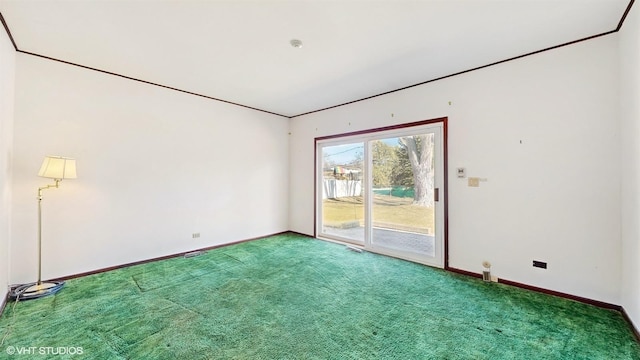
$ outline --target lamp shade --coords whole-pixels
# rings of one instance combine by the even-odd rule
[[[58,156],[46,156],[39,171],[38,176],[49,178],[62,180],[63,179],[74,179],[77,177],[76,172],[76,160],[71,158],[67,158]]]

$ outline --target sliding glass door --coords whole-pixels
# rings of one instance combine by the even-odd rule
[[[342,240],[359,244],[364,244],[365,234],[365,211],[363,177],[365,144],[360,142],[341,143],[326,145],[320,149],[321,163],[320,168],[322,193],[321,232],[330,236],[336,237]]]
[[[421,255],[435,256],[434,237],[435,224],[434,219],[434,174],[434,133],[419,134],[375,140],[371,143],[372,151],[372,178],[373,182],[372,197],[372,245],[395,251],[409,252]]]
[[[360,245],[368,250],[440,267],[444,267],[444,216],[444,193],[443,122],[436,122],[418,126],[317,140],[318,168],[317,193],[318,197],[317,222],[320,237]]]

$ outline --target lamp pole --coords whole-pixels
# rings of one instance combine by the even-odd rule
[[[42,251],[42,221],[41,208],[42,208],[41,204],[43,196],[42,195],[42,191],[46,189],[53,188],[53,187],[58,188],[60,183],[61,179],[54,179],[56,184],[52,184],[38,188],[38,273],[37,284],[38,286],[42,285],[41,272],[42,274],[42,263],[41,259]]]
[[[38,188],[38,227],[37,231],[38,263],[38,276],[36,282],[19,285],[11,288],[8,294],[8,298],[16,301],[23,300],[35,299],[50,295],[56,294],[64,285],[65,281],[42,281],[42,208],[43,190],[51,188],[58,188],[60,182],[64,179],[76,179],[76,164],[75,159],[58,156],[46,156],[38,173],[38,176],[54,180],[56,183],[43,186]]]

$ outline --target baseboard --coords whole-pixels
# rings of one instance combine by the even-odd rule
[[[310,237],[312,238],[315,236],[311,235],[302,233],[295,231],[288,231],[285,233],[289,233],[297,235],[306,237]]]
[[[463,275],[469,276],[471,277],[478,278],[482,279],[482,274],[471,272],[465,270],[449,267],[445,267],[445,270]]]
[[[565,293],[547,289],[529,285],[509,280],[499,278],[498,283],[512,286],[537,292],[572,300],[588,304],[602,308],[618,311],[622,310],[621,306],[587,298]],[[464,270],[449,267],[445,270],[477,278],[482,278],[482,274],[471,272]]]
[[[640,333],[638,329],[633,322],[624,308],[625,307],[621,307],[621,312],[623,317],[627,322],[631,328],[635,336],[637,341],[640,342]]]
[[[206,251],[228,246],[234,245],[246,242],[258,240],[273,236],[281,235],[289,233],[296,233],[289,231],[283,231],[277,233],[251,238],[236,241],[228,243],[220,244],[202,248],[195,249],[183,252],[153,258],[127,263],[113,266],[80,273],[69,275],[47,280],[50,281],[63,281],[106,272],[138,265],[174,258],[183,256],[188,253],[200,251]]]
[[[591,299],[574,295],[556,291],[529,285],[508,280],[504,279],[499,279],[498,283],[502,283],[504,284],[521,288],[546,294],[568,299],[587,304],[606,309],[618,311],[622,310],[622,306],[609,303]]]

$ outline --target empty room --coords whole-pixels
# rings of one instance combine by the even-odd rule
[[[640,359],[640,7],[631,0],[166,0],[0,0],[0,358],[66,359]]]

